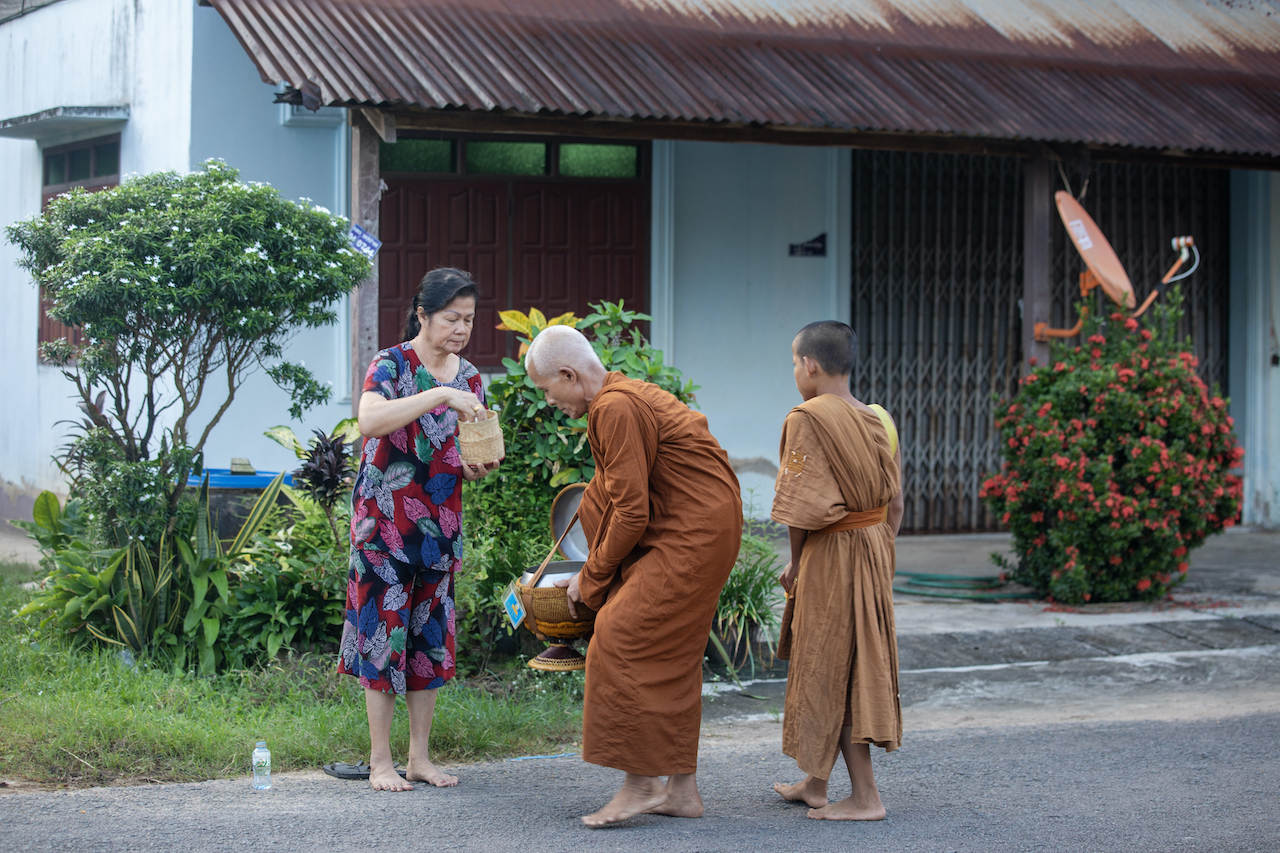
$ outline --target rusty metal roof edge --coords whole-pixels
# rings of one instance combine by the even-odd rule
[[[1166,146],[1140,146],[1067,139],[1041,139],[1024,136],[981,136],[947,131],[929,132],[833,127],[810,127],[729,120],[712,121],[626,117],[543,112],[534,114],[511,110],[476,111],[463,108],[425,108],[402,102],[376,105],[396,116],[397,127],[406,131],[469,131],[508,135],[580,135],[585,138],[625,138],[639,140],[686,139],[702,135],[721,137],[727,134],[743,134],[787,140],[794,144],[840,147],[872,147],[906,151],[929,146],[921,143],[963,143],[963,147],[987,146],[1000,153],[1026,157],[1046,156],[1063,159],[1081,156],[1081,151],[1128,159],[1158,158],[1197,161],[1268,163],[1267,169],[1280,170],[1280,155],[1261,151],[1229,151],[1205,148],[1188,149]],[[832,140],[857,137],[869,144],[862,146]],[[576,131],[566,134],[564,127],[570,122]],[[337,104],[348,107],[369,106],[360,104]]]

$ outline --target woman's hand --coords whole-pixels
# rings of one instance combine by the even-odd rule
[[[484,406],[474,393],[457,389],[446,389],[451,392],[445,401],[448,406],[458,412],[460,418],[469,421],[477,419],[484,410]]]
[[[789,561],[782,572],[779,577],[779,582],[788,596],[792,593],[798,572],[798,569],[794,566],[792,561]]]
[[[557,581],[553,585],[563,588],[567,588],[567,603],[569,612],[572,618],[577,619],[577,611],[574,603],[582,603],[579,580],[581,572],[573,574],[571,578]]]
[[[487,465],[482,464],[474,466],[469,465],[464,461],[460,460],[461,467],[464,479],[468,481],[474,481],[482,479],[497,470],[501,461],[496,461]]]

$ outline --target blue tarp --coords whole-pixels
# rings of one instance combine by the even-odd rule
[[[254,475],[234,474],[228,469],[207,468],[203,471],[209,475],[209,483],[210,489],[265,489],[279,472],[259,471]],[[203,475],[188,477],[187,486],[191,488],[199,488],[203,479]],[[282,483],[289,486],[293,485],[291,474],[286,474]]]

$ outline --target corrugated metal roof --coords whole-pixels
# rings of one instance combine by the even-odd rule
[[[418,0],[212,0],[269,83],[319,84],[322,103],[729,123],[822,130],[900,132],[1280,156],[1280,0],[902,0]]]

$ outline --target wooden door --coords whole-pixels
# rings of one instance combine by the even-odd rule
[[[503,358],[516,355],[515,334],[496,331],[499,310],[537,308],[550,318],[571,310],[580,317],[590,313],[589,302],[624,300],[627,308],[644,312],[647,303],[648,189],[644,184],[585,181],[513,181],[392,178],[381,202],[379,270],[379,347],[399,344],[406,314],[423,274],[438,266],[453,266],[470,271],[482,290],[472,340],[463,355],[480,368],[499,369]]]
[[[480,181],[395,180],[382,197],[380,217],[379,288],[379,347],[386,347],[401,342],[405,318],[421,280],[429,270],[446,265],[470,271],[482,293],[472,339],[463,355],[477,365],[497,365],[506,351],[505,333],[496,332],[497,311],[506,305],[508,292],[508,188],[504,182]]]
[[[646,306],[647,213],[647,186],[633,184],[528,182],[514,184],[513,263],[513,306],[523,311],[535,306],[549,317],[572,311],[581,317],[589,313],[591,302],[625,300],[626,307],[643,312]]]

